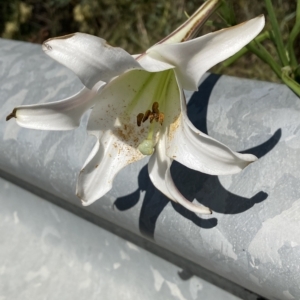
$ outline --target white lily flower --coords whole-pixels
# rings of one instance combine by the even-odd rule
[[[115,176],[124,167],[151,154],[148,168],[150,177],[155,187],[171,199],[196,213],[211,213],[210,209],[193,203],[184,198],[174,185],[170,172],[171,161],[175,160],[192,169],[209,174],[216,175],[233,174],[239,172],[249,164],[257,159],[254,155],[234,152],[226,146],[196,129],[187,116],[183,89],[197,90],[202,75],[213,66],[231,56],[252,40],[263,29],[265,17],[261,16],[239,25],[187,41],[182,42],[204,18],[203,12],[210,5],[206,3],[184,24],[169,36],[140,55],[132,56],[122,49],[109,46],[104,39],[86,34],[78,33],[46,41],[43,46],[46,53],[72,70],[80,79],[85,86],[79,93],[67,99],[52,103],[16,107],[7,119],[15,117],[18,124],[23,127],[47,130],[68,130],[77,127],[84,112],[93,106],[87,127],[88,133],[95,136],[97,140],[79,175],[77,186],[77,196],[82,199],[83,205],[88,205],[100,198],[110,190]]]

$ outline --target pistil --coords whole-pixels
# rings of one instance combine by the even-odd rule
[[[136,123],[138,127],[139,127],[148,120],[150,124],[148,134],[146,139],[139,144],[138,149],[143,155],[152,155],[157,142],[159,138],[158,134],[161,129],[159,127],[163,124],[165,117],[165,113],[161,112],[159,108],[165,109],[166,105],[164,101],[166,95],[169,87],[169,83],[172,75],[174,76],[173,70],[168,70],[159,74],[161,78],[160,79],[156,88],[152,99],[157,101],[152,103],[151,111],[149,107],[144,113],[141,112],[137,114],[136,119]],[[160,126],[157,124],[159,122]]]
[[[154,153],[154,149],[156,142],[156,137],[154,136],[155,126],[156,128],[156,123],[151,123],[147,137],[144,141],[142,141],[138,147],[139,151],[144,155],[152,155],[153,151]]]
[[[152,106],[152,111],[148,110],[144,114],[140,112],[137,116],[137,126],[141,126],[141,124],[145,122],[149,119],[150,125],[148,135],[146,139],[138,146],[139,151],[144,155],[152,155],[156,142],[156,136],[155,138],[154,133],[156,130],[156,123],[158,122],[162,125],[164,118],[164,114],[159,111],[159,104],[158,102],[154,102]],[[153,122],[154,119],[157,122]]]

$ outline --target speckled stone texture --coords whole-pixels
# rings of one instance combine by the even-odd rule
[[[171,202],[153,187],[149,179],[146,166],[147,159],[131,165],[119,173],[110,192],[100,200],[85,209],[140,236],[153,240],[156,244],[188,259],[195,263],[269,299],[300,299],[300,172],[299,168],[300,146],[300,100],[285,86],[263,82],[238,79],[224,76],[210,75],[203,80],[198,93],[186,95],[190,98],[188,108],[190,118],[199,129],[236,150],[255,154],[260,159],[235,176],[211,176],[190,170],[175,162],[171,168],[174,181],[185,196],[213,208],[213,216],[198,216]],[[39,46],[0,40],[0,97],[2,104],[0,115],[0,136],[1,140],[0,169],[22,180],[80,207],[80,203],[75,194],[76,177],[94,142],[93,137],[88,137],[85,130],[87,115],[78,129],[68,132],[47,132],[24,129],[17,126],[13,120],[7,123],[3,120],[14,106],[58,100],[71,95],[82,87],[78,79],[68,70],[45,56]]]

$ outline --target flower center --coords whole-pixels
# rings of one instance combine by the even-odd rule
[[[137,116],[137,126],[141,126],[141,124],[145,122],[149,119],[150,123],[150,127],[147,138],[138,146],[139,151],[144,155],[150,155],[153,153],[156,142],[154,140],[155,123],[153,123],[153,120],[160,123],[160,125],[162,125],[164,120],[164,113],[160,112],[159,110],[159,106],[158,102],[154,102],[152,106],[152,111],[148,110],[144,113],[139,113]]]
[[[136,87],[126,83],[126,88],[128,88],[131,100],[125,107],[124,117],[120,124],[126,124],[128,129],[130,124],[131,131],[129,135],[126,128],[124,135],[129,143],[143,155],[151,155],[153,152],[162,135],[167,132],[169,125],[174,121],[174,111],[180,110],[180,106],[178,94],[178,86],[175,75],[174,70],[167,70],[161,72],[151,73],[144,71],[140,71],[135,73],[137,86]]]

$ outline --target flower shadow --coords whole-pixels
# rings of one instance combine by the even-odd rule
[[[231,193],[222,186],[217,176],[208,175],[190,169],[174,161],[171,168],[172,177],[176,185],[180,191],[188,200],[192,201],[195,199],[202,204],[210,207],[213,211],[225,214],[237,214],[245,211],[266,199],[268,195],[262,191],[250,198],[242,197]],[[178,204],[171,201],[154,187],[148,175],[147,166],[141,169],[138,178],[139,188],[131,194],[117,199],[114,204],[116,208],[122,211],[127,210],[134,206],[138,203],[142,191],[145,191],[139,219],[139,228],[141,233],[148,238],[153,239],[157,220],[161,213],[169,201],[178,213],[198,226],[205,229],[216,227],[218,222],[216,218],[202,218]],[[198,92],[194,93],[188,105],[188,113],[191,120],[195,126],[203,132],[207,133],[206,118],[208,102],[213,88],[219,79],[219,75],[210,74],[203,82],[200,86]],[[268,153],[278,142],[281,136],[281,131],[279,128],[269,140],[260,145],[242,152],[254,154],[259,158]]]
[[[237,214],[246,211],[255,205],[265,200],[268,196],[268,194],[262,191],[259,192],[250,198],[239,196],[231,193],[222,186],[219,180],[218,176],[209,175],[192,170],[184,166],[177,162],[173,162],[171,169],[173,179],[175,184],[182,194],[188,199],[196,199],[200,203],[211,208],[215,212],[226,214]],[[280,139],[281,135],[281,131],[279,128],[269,140],[258,146],[243,151],[240,153],[250,153],[256,155],[259,159],[273,149]],[[175,210],[177,205],[177,203],[172,204]]]
[[[155,188],[150,179],[148,173],[147,166],[144,166],[141,170],[139,174],[138,179],[139,188],[131,194],[118,198],[114,203],[114,205],[118,210],[123,211],[127,210],[131,208],[137,204],[140,198],[140,193],[145,191],[139,219],[139,228],[141,233],[148,238],[153,239],[157,220],[161,213],[169,202],[171,202],[175,210],[184,217],[188,219],[199,227],[208,229],[217,226],[217,218],[203,219],[194,213],[175,203],[169,199],[159,191]]]
[[[220,183],[218,176],[207,175],[187,168],[176,162],[174,162],[172,166],[172,174],[174,181],[178,188],[186,198],[195,198],[204,205],[210,207],[213,211],[225,214],[235,214],[243,212],[249,209],[253,206],[263,201],[267,198],[268,194],[262,191],[250,198],[247,198],[235,195],[227,191]],[[207,111],[209,99],[213,88],[222,75],[210,74],[203,82],[200,86],[198,92],[194,93],[188,104],[188,115],[193,124],[200,130],[208,135],[207,124]],[[281,129],[279,129],[266,141],[258,146],[239,152],[242,153],[250,153],[260,158],[262,157],[272,150],[279,141],[281,137]],[[192,189],[191,185],[195,186],[198,191]]]

